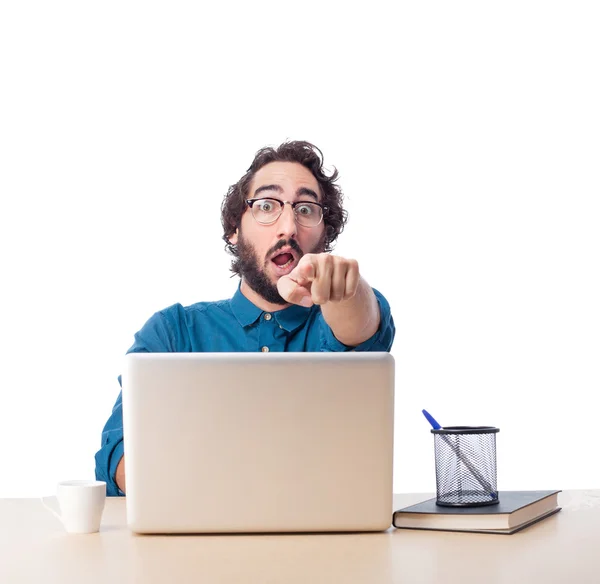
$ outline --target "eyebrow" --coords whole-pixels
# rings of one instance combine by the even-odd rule
[[[275,191],[279,193],[283,193],[283,188],[279,185],[274,184],[270,185],[264,185],[257,188],[254,192],[254,198],[260,193],[264,191]],[[313,190],[306,187],[300,187],[296,192],[296,196],[309,196],[313,198],[318,202],[319,198],[317,194]]]

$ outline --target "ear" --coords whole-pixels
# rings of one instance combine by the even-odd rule
[[[238,235],[239,229],[236,229],[235,233],[230,236],[229,238],[229,242],[233,245],[237,245],[238,239]]]

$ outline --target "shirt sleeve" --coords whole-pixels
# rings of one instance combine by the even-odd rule
[[[378,329],[373,336],[355,347],[346,345],[340,342],[335,336],[321,314],[320,318],[322,322],[321,345],[321,350],[325,352],[366,351],[381,351],[390,352],[395,336],[395,327],[389,304],[385,297],[377,290],[373,289],[379,305],[380,313],[380,324]]]
[[[123,496],[124,494],[118,487],[115,480],[115,474],[117,466],[123,455],[124,450],[123,437],[122,392],[119,393],[111,414],[102,431],[101,447],[95,456],[95,471],[96,479],[107,483],[107,496]],[[126,353],[139,352],[171,352],[177,350],[173,329],[171,325],[171,320],[168,309],[154,314],[134,337],[134,343]],[[118,380],[121,386],[121,375]]]
[[[96,479],[107,483],[107,496],[117,496],[125,494],[118,487],[114,479],[117,466],[123,455],[124,446],[123,441],[122,400],[122,394],[120,392],[111,414],[102,431],[101,447],[95,456],[95,471]],[[119,375],[119,382],[122,380]]]

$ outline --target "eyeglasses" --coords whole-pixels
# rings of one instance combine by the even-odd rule
[[[324,212],[329,208],[319,203],[304,201],[290,202],[272,198],[261,198],[259,199],[250,199],[246,200],[246,204],[250,207],[255,220],[260,224],[267,225],[274,223],[282,215],[285,203],[290,204],[293,210],[295,219],[298,224],[308,227],[315,227],[319,225],[323,219]]]

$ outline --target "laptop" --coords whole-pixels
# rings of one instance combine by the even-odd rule
[[[315,353],[128,353],[122,379],[127,522],[130,529],[137,533],[257,533],[379,531],[390,528],[393,512],[394,358],[384,352]]]

